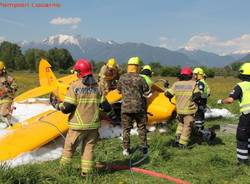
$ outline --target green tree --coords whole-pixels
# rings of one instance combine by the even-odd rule
[[[153,71],[155,76],[158,76],[162,74],[162,72],[163,66],[159,63],[161,62],[152,62],[148,64],[151,66],[152,70]]]
[[[74,65],[74,61],[70,53],[67,49],[62,48],[62,49],[55,48],[48,50],[48,59],[54,70],[59,70],[57,69],[66,70]]]
[[[7,68],[8,69],[16,69],[18,70],[27,69],[28,67],[24,57],[19,46],[16,44],[11,43],[6,41],[5,41],[1,43],[0,48],[0,60],[4,61]]]
[[[47,51],[42,50],[38,49],[28,49],[25,53],[25,59],[27,63],[28,67],[29,70],[34,71],[38,71],[38,66],[39,62],[42,58],[46,59],[48,58],[48,54]]]

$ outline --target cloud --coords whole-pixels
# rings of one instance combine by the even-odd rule
[[[185,45],[185,49],[190,50],[203,49],[201,48],[207,47],[213,45],[217,43],[217,38],[208,34],[209,33],[202,33],[197,35],[196,35],[190,38],[188,42]]]
[[[66,18],[60,17],[59,17],[52,19],[50,22],[50,24],[59,25],[78,25],[81,21],[82,20],[78,17],[70,17]]]
[[[4,37],[0,37],[0,43],[6,40],[5,39]]]
[[[200,49],[208,51],[211,51],[220,54],[240,53],[249,53],[250,49],[250,34],[244,34],[236,38],[231,39],[222,41],[218,39],[218,38],[207,33],[200,33],[200,34],[192,36],[184,46],[185,49],[190,50],[196,50]]]
[[[159,44],[160,47],[167,48],[168,47],[169,39],[170,38],[165,37],[161,37],[159,38],[160,42],[160,46]]]
[[[174,49],[175,42],[176,41],[167,37],[161,36],[159,39],[159,47],[170,49],[172,49],[170,48]]]

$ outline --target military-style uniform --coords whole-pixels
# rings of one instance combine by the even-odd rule
[[[183,145],[187,145],[189,141],[191,133],[191,129],[194,119],[194,114],[195,114],[197,110],[197,106],[193,99],[194,95],[194,94],[199,93],[199,90],[195,81],[191,80],[187,81],[179,81],[175,82],[171,88],[167,89],[166,93],[169,93],[172,97],[175,96],[176,100],[176,104],[177,118],[179,122],[177,128],[176,132],[176,136],[179,137],[179,144]],[[168,94],[165,95],[168,96]]]
[[[248,160],[249,159],[250,151],[250,92],[249,94],[250,88],[250,82],[248,81],[245,81],[238,83],[230,94],[229,97],[233,98],[235,100],[239,100],[240,110],[241,116],[240,114],[239,120],[239,124],[238,124],[236,136],[237,140],[237,157],[240,162],[244,162]]]
[[[137,124],[141,145],[142,149],[147,147],[147,136],[146,123],[147,119],[146,108],[146,101],[144,95],[145,94],[146,96],[149,92],[149,88],[144,79],[137,73],[127,73],[122,75],[118,83],[117,87],[118,91],[120,91],[123,97],[122,101],[121,110],[121,118],[123,126],[124,126],[123,131],[123,148],[126,149],[130,149],[130,131],[133,126],[133,121],[135,120]]]
[[[100,71],[99,76],[99,84],[100,88],[104,95],[105,95],[111,90],[115,88],[116,88],[116,81],[119,80],[120,72],[119,68],[117,67],[113,68],[109,68],[106,64],[104,65],[103,65]]]
[[[69,130],[67,135],[61,160],[61,164],[66,164],[70,161],[75,150],[77,146],[77,141],[81,136],[82,144],[81,167],[83,173],[89,173],[92,171],[94,164],[93,158],[93,154],[94,148],[98,139],[98,129],[100,125],[99,115],[100,109],[99,111],[99,106],[103,98],[99,89],[97,85],[93,85],[87,86],[83,84],[82,79],[78,79],[77,81],[73,82],[70,86],[68,91],[65,97],[63,104],[67,103],[75,106],[75,110],[74,110],[68,123],[69,125]]]
[[[207,100],[210,95],[210,90],[208,85],[204,79],[201,79],[197,81],[197,83],[198,87],[201,92],[201,98],[198,104],[198,109],[195,115],[195,126],[199,129],[203,129],[204,127],[205,113],[207,104]]]
[[[0,117],[2,122],[9,124],[11,119],[11,106],[13,102],[14,96],[15,93],[17,89],[17,85],[13,77],[12,77],[6,73],[5,73],[1,76],[0,77]],[[7,121],[9,122],[6,122]]]

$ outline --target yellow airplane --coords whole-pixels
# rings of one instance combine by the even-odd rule
[[[68,116],[56,110],[49,110],[22,122],[17,123],[13,126],[6,129],[7,133],[0,137],[0,162],[14,158],[19,155],[36,149],[46,144],[67,131],[68,128],[67,123]],[[39,78],[40,86],[30,90],[18,96],[13,100],[16,102],[20,102],[32,98],[51,93],[60,100],[63,101],[64,97],[71,82],[77,80],[77,76],[73,74],[67,76],[59,79],[57,79],[51,69],[51,65],[44,59],[41,59],[39,66]],[[155,84],[152,87],[152,96],[147,101],[148,109],[147,107],[148,117],[148,125],[152,125],[170,119],[175,111],[175,106],[174,102],[170,102],[168,98],[165,97],[163,88]],[[110,104],[115,103],[123,98],[116,89],[110,92],[106,97]]]

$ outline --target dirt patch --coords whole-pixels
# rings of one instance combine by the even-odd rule
[[[220,128],[220,132],[225,133],[227,133],[236,134],[237,124],[228,124],[224,125],[221,125]]]

